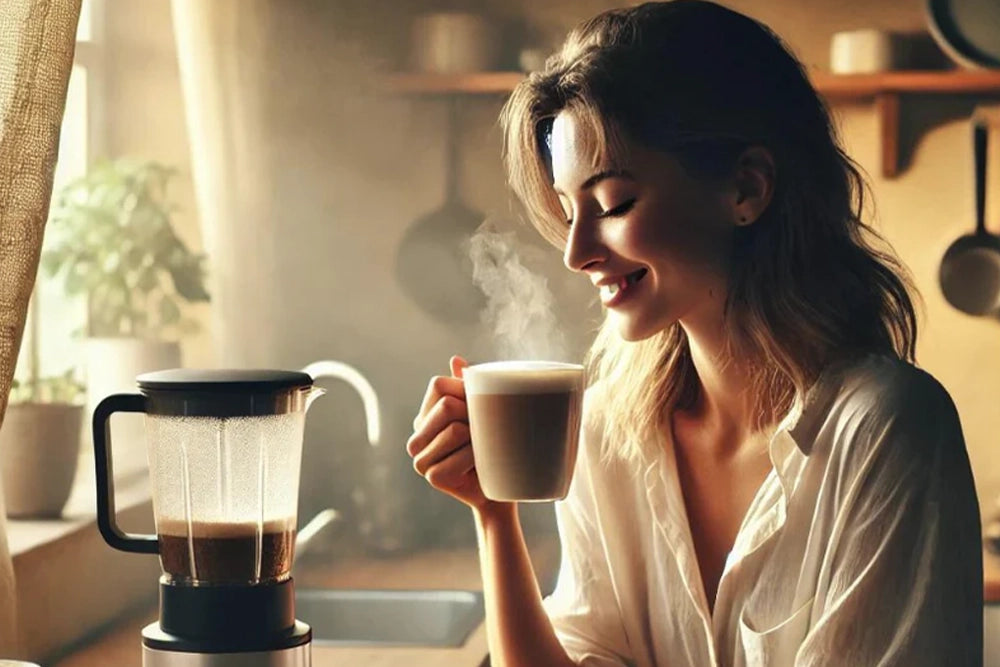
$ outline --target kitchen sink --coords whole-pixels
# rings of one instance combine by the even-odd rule
[[[463,645],[469,635],[484,619],[483,594],[478,591],[432,590],[323,589],[304,589],[296,591],[296,617],[312,627],[314,643],[318,645],[359,646],[424,646],[457,647]]]

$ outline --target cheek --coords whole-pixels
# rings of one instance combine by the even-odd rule
[[[731,226],[720,223],[720,214],[708,211],[686,211],[673,212],[655,219],[650,219],[635,228],[631,243],[672,264],[688,266],[694,268],[724,268],[728,265],[733,235]]]

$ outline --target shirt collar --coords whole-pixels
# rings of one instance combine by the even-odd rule
[[[799,475],[812,451],[820,431],[828,416],[831,408],[838,396],[847,362],[836,362],[826,366],[803,396],[797,399],[792,408],[777,428],[769,444],[769,452],[772,464],[781,482],[785,501],[791,495]]]
[[[799,397],[776,429],[769,442],[768,449],[772,465],[782,487],[782,506],[791,495],[811,453],[817,437],[839,393],[844,372],[849,365],[849,360],[828,364],[803,396]],[[662,499],[662,489],[658,487],[664,473],[678,482],[672,441],[668,436],[665,443],[660,435],[654,431],[648,435],[661,445],[652,449],[652,453],[644,447],[640,459],[643,465],[645,485],[651,499]],[[678,520],[682,517],[671,517]]]
[[[828,364],[821,372],[816,380],[788,415],[782,425],[803,455],[808,456],[811,452],[819,432],[840,392],[844,373],[851,364],[850,359]]]

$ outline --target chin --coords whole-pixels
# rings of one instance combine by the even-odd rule
[[[663,331],[675,322],[671,320],[665,323],[658,321],[654,322],[617,313],[611,314],[615,319],[615,323],[620,337],[627,342],[639,342],[650,338]]]

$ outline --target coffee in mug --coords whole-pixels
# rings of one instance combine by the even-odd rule
[[[543,501],[563,499],[568,491],[577,455],[585,380],[584,369],[582,365],[539,361],[504,361],[472,365],[463,370],[473,452],[479,481],[486,498],[499,501]]]

